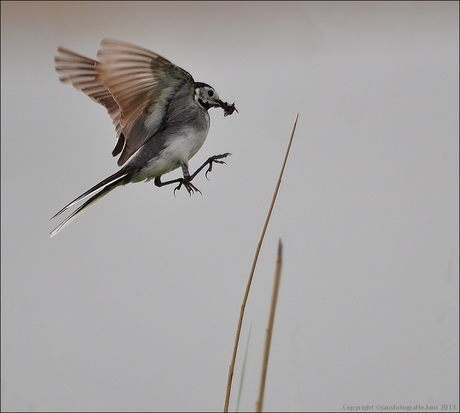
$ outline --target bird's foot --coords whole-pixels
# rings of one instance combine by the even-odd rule
[[[200,192],[198,193],[202,194],[200,190],[194,186],[191,182],[191,178],[189,177],[187,178],[181,178],[179,179],[179,183],[173,192],[175,197],[175,195],[176,191],[181,189],[180,188],[183,186],[186,188],[190,196],[191,194],[195,192]]]
[[[227,158],[225,157],[231,156],[231,153],[226,153],[224,154],[211,156],[205,163],[203,166],[204,166],[207,164],[208,164],[208,168],[205,173],[205,177],[209,180],[208,176],[207,176],[210,171],[211,173],[212,169],[213,163],[224,164],[226,164],[226,162],[219,159]]]
[[[183,171],[185,177],[163,182],[161,180],[161,176],[155,178],[154,183],[156,186],[160,187],[174,183],[178,183],[173,192],[175,197],[176,191],[181,189],[183,185],[187,190],[190,195],[195,192],[199,192],[201,195],[201,191],[190,182],[196,177],[196,175],[200,172],[207,166],[208,167],[205,173],[205,176],[208,180],[207,174],[212,171],[213,164],[216,163],[222,164],[226,164],[222,159],[227,157],[231,155],[231,153],[223,153],[225,154],[215,155],[210,157],[191,175],[188,174],[188,168]]]

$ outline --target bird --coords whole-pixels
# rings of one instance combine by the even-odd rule
[[[238,111],[234,105],[222,101],[214,88],[204,82],[195,82],[191,74],[158,54],[142,47],[122,41],[111,39],[102,39],[96,61],[60,46],[55,57],[55,68],[62,83],[69,83],[95,101],[105,107],[115,126],[117,141],[111,156],[119,156],[117,163],[120,169],[73,200],[54,215],[53,219],[84,199],[91,196],[50,233],[51,238],[103,197],[119,186],[134,183],[153,180],[157,187],[176,183],[174,195],[183,185],[190,195],[194,192],[200,192],[192,183],[193,178],[208,165],[205,176],[211,171],[214,163],[224,164],[223,159],[232,154],[226,153],[209,157],[192,175],[189,171],[188,162],[204,144],[210,127],[209,109],[220,107],[226,116]],[[162,175],[181,167],[182,178],[165,181],[161,180]]]

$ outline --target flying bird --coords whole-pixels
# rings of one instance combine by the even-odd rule
[[[192,183],[193,178],[207,166],[206,174],[211,171],[213,163],[221,163],[230,153],[212,156],[191,175],[187,163],[202,146],[207,136],[210,125],[209,108],[222,107],[225,117],[237,110],[235,105],[222,101],[216,91],[208,84],[195,81],[189,73],[158,54],[141,47],[117,40],[103,39],[97,55],[98,61],[83,56],[63,47],[58,47],[58,54],[55,58],[56,69],[62,82],[69,83],[106,108],[115,126],[118,141],[111,155],[119,156],[117,164],[122,168],[97,184],[69,203],[51,218],[56,217],[86,197],[92,196],[78,208],[50,233],[51,238],[91,206],[118,186],[154,179],[154,183],[157,187],[177,183],[174,192],[184,186],[190,194],[198,190]],[[168,181],[161,181],[161,176],[180,167],[184,177]]]

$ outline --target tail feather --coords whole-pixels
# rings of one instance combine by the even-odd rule
[[[52,219],[58,216],[81,200],[93,194],[93,196],[77,209],[50,233],[50,238],[54,236],[91,206],[118,186],[123,185],[129,182],[130,172],[122,169],[121,170],[110,176],[97,184],[72,201],[63,208],[50,219]]]
[[[50,220],[60,215],[68,209],[77,203],[81,200],[92,194],[98,190],[117,180],[118,181],[124,179],[129,174],[126,171],[120,170],[97,184],[79,196],[65,206],[52,217],[51,216]]]
[[[110,192],[118,186],[123,185],[125,177],[124,175],[111,183],[107,185],[100,191],[94,195],[82,205],[77,209],[58,226],[50,233],[50,238],[54,236],[58,233],[84,212]],[[76,198],[81,200],[82,197]],[[68,205],[72,205],[75,201]]]

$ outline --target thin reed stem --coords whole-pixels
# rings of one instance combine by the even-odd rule
[[[265,346],[263,358],[261,378],[260,383],[258,400],[256,404],[256,412],[262,412],[264,394],[268,364],[272,334],[276,310],[277,300],[281,276],[282,258],[282,244],[280,239],[279,241],[274,284],[270,309],[270,312],[266,336]]]
[[[224,406],[224,412],[228,412],[234,369],[237,353],[244,313],[252,281],[258,258],[271,215],[275,203],[288,157],[292,143],[299,115],[297,114],[285,156],[280,173],[265,222],[260,239],[258,243],[249,277],[240,311],[239,321],[237,327],[234,345],[231,362],[229,368],[226,396]]]

